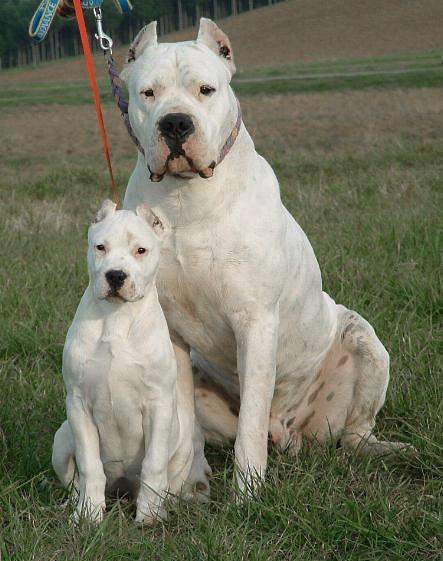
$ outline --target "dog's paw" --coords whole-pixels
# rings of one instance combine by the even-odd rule
[[[377,441],[374,445],[375,450],[375,454],[381,456],[386,457],[393,456],[401,454],[414,455],[418,453],[417,449],[412,445],[408,443],[392,441]]]
[[[256,473],[252,474],[250,471],[245,473],[239,470],[236,470],[233,483],[235,496],[235,502],[239,506],[250,500],[253,500],[258,498],[261,488],[264,482],[264,477]]]
[[[151,526],[158,522],[164,521],[163,522],[167,521],[167,514],[166,510],[162,507],[158,507],[154,510],[147,508],[143,508],[138,507],[136,512],[135,523],[141,526]]]
[[[404,455],[415,455],[418,453],[416,448],[410,444],[401,442],[381,441],[376,440],[368,442],[362,441],[357,448],[357,452],[365,455],[390,460],[394,460]]]
[[[71,524],[78,525],[83,521],[93,524],[99,524],[103,521],[105,510],[105,505],[99,505],[95,506],[89,505],[87,507],[83,504],[79,504],[71,515],[70,520]]]

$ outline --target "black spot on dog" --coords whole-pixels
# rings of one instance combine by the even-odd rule
[[[235,416],[238,417],[239,415],[239,406],[232,404],[230,404],[229,407],[230,412]]]
[[[341,340],[343,341],[347,334],[354,328],[355,324],[351,322],[351,323],[348,324],[343,331],[341,336]]]
[[[308,424],[314,415],[315,414],[315,410],[313,410],[305,419],[301,425],[300,424],[299,430],[303,430]]]
[[[341,366],[345,364],[349,358],[349,355],[344,355],[339,361],[337,364],[337,367]]]
[[[325,382],[322,382],[320,386],[309,396],[308,401],[308,405],[312,403],[316,398],[318,394],[324,386]]]

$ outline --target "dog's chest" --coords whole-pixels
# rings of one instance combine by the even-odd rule
[[[157,282],[159,297],[170,328],[182,336],[188,344],[206,354],[226,353],[226,349],[235,348],[235,339],[224,310],[225,291],[223,269],[226,264],[225,259],[226,251],[222,244],[218,244],[214,239],[214,233],[204,228],[199,229],[193,228],[192,231],[179,231],[170,236],[163,247]]]
[[[148,377],[143,366],[143,359],[127,345],[123,345],[116,339],[100,341],[85,362],[84,373],[82,381],[82,389],[95,414],[106,417],[112,415],[117,418],[121,415],[125,418],[128,411],[141,409],[143,402],[149,398],[144,381]]]
[[[95,350],[85,362],[82,390],[100,434],[102,450],[105,457],[112,457],[116,450],[122,450],[122,457],[134,457],[139,451],[143,437],[142,419],[150,407],[151,403],[159,400],[165,392],[162,382],[162,374],[158,368],[151,366],[155,359],[151,361],[149,356],[135,351],[127,342],[123,343],[117,339],[100,341]],[[164,374],[167,379],[169,371]]]

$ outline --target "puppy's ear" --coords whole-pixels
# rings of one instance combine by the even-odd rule
[[[227,35],[211,20],[207,18],[201,18],[197,41],[204,44],[220,57],[227,66],[232,77],[236,70],[231,44]]]
[[[154,213],[147,203],[142,203],[136,207],[136,213],[139,217],[143,218],[154,231],[158,238],[162,239],[165,232],[165,229],[163,224],[159,217]]]
[[[132,67],[132,63],[141,55],[143,51],[149,47],[153,47],[157,46],[157,22],[152,20],[149,24],[142,28],[135,38],[130,47],[126,59],[126,64],[120,75],[123,81],[127,81]]]
[[[115,213],[116,207],[117,205],[112,201],[108,199],[106,199],[102,204],[96,215],[94,222],[95,223],[101,222],[102,221]]]

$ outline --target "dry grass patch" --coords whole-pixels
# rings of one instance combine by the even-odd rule
[[[4,224],[5,229],[11,232],[20,233],[25,233],[31,231],[39,235],[41,231],[59,233],[68,231],[74,226],[78,224],[67,206],[67,201],[62,201],[38,200],[36,201],[28,201],[19,205],[15,212],[7,211],[2,207],[6,206],[4,202],[0,207],[0,215],[6,217]]]
[[[258,147],[272,157],[283,155],[287,158],[306,155],[330,156],[352,152],[355,156],[389,147],[395,144],[422,140],[429,142],[440,136],[443,126],[443,97],[438,89],[402,90],[395,89],[387,91],[356,91],[321,94],[281,95],[241,98],[244,120]],[[101,188],[106,189],[107,184],[106,167],[93,106],[85,105],[75,107],[54,105],[49,107],[12,108],[3,112],[0,118],[0,168],[3,182],[13,185],[15,181],[34,180],[47,175],[49,169],[76,170],[91,166],[102,170]],[[104,112],[110,139],[112,155],[117,172],[124,177],[132,170],[137,152],[128,136],[115,105],[104,105]],[[57,191],[65,192],[62,177],[55,187]]]

